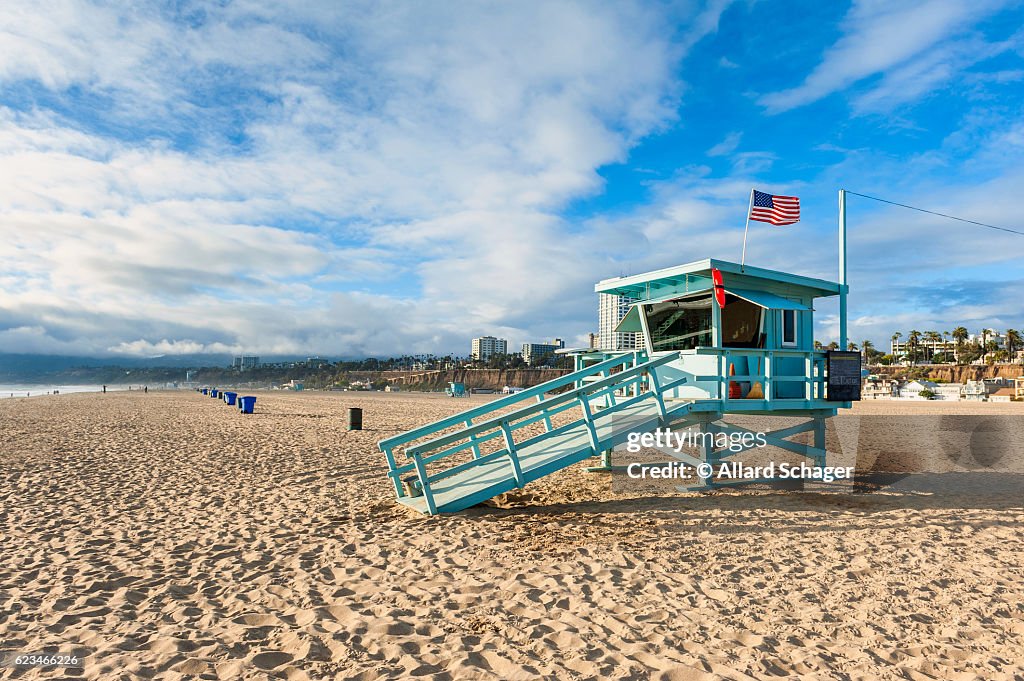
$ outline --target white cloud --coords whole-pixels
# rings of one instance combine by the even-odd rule
[[[997,11],[1008,3],[1001,0],[985,0],[969,3],[952,0],[913,0],[898,2],[887,0],[857,0],[841,23],[849,30],[826,51],[822,60],[798,87],[764,95],[758,101],[773,114],[811,103],[833,93],[841,91],[867,78],[881,74],[885,78],[854,104],[860,110],[877,110],[913,99],[948,80],[962,69],[989,54],[989,49],[980,41],[959,45],[951,40],[964,34],[981,19]]]
[[[709,156],[715,157],[729,155],[737,149],[742,138],[742,131],[735,131],[730,133],[720,142],[711,147],[706,153]]]
[[[459,349],[472,334],[498,329],[517,341],[562,334],[591,323],[592,281],[610,255],[587,233],[556,216],[569,201],[602,190],[598,167],[625,159],[632,144],[674,120],[681,89],[675,70],[685,47],[673,42],[663,16],[641,4],[538,3],[483,7],[474,4],[408,5],[249,2],[158,12],[66,0],[49,4],[9,3],[0,8],[0,85],[40,89],[55,110],[0,108],[0,269],[11,284],[0,289],[0,351],[109,352],[144,355],[205,351],[373,353]],[[692,44],[714,30],[727,1],[694,8],[682,44]]]

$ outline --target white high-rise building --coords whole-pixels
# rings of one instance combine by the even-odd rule
[[[522,346],[522,358],[527,364],[532,365],[542,358],[553,354],[560,349],[564,349],[565,345],[564,341],[560,338],[556,338],[550,343],[537,344],[533,343],[524,343]]]
[[[486,336],[472,339],[471,348],[471,355],[473,359],[480,360],[488,360],[492,355],[499,354],[503,355],[507,353],[507,340],[490,336]]]
[[[630,297],[599,293],[599,347],[603,350],[632,350],[643,347],[643,342],[640,333],[615,333],[614,330],[636,299]]]
[[[240,371],[244,371],[257,368],[260,366],[260,358],[257,356],[237,356],[233,358],[232,367]]]

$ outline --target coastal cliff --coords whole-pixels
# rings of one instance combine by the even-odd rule
[[[567,374],[567,370],[546,368],[501,370],[497,369],[472,369],[463,368],[450,370],[395,372],[384,372],[378,375],[392,385],[404,389],[429,391],[446,389],[450,382],[463,382],[467,389],[479,389],[501,391],[506,385],[521,388],[531,387]]]
[[[872,373],[894,377],[906,377],[910,374],[919,377],[938,382],[957,383],[964,383],[968,380],[980,380],[984,378],[1014,378],[1024,375],[1024,365],[1016,364],[997,364],[989,366],[965,365],[944,365],[911,367],[899,366],[873,366],[869,368]]]

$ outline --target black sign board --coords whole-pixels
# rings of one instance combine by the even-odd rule
[[[827,351],[827,387],[826,400],[831,401],[857,401],[861,399],[861,356],[859,352],[843,351]]]

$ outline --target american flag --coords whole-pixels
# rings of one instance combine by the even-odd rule
[[[800,218],[799,197],[773,195],[754,190],[749,220],[766,222],[776,225],[785,225],[797,223]]]

